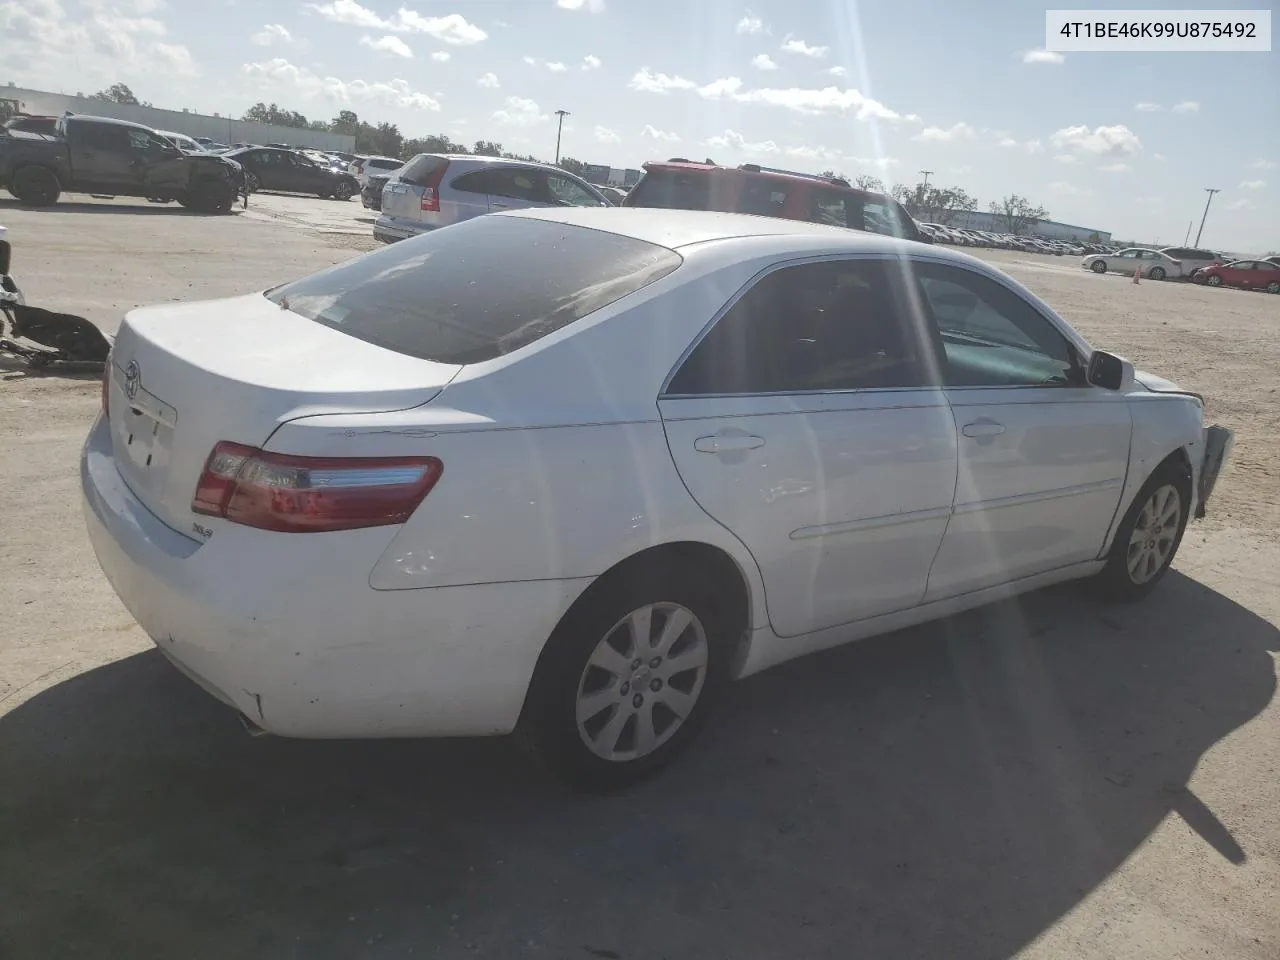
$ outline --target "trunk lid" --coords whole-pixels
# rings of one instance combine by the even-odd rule
[[[462,367],[407,356],[379,347],[280,307],[259,293],[230,299],[137,309],[128,314],[116,338],[109,373],[109,417],[117,468],[127,485],[151,512],[175,530],[190,536],[195,522],[206,526],[210,519],[192,514],[190,506],[197,482],[212,448],[221,439],[261,447],[280,424],[299,417],[341,412],[375,413],[411,408],[432,400]]]

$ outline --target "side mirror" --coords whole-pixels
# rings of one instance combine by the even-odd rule
[[[1107,390],[1126,392],[1133,387],[1134,379],[1134,368],[1130,362],[1120,357],[1100,351],[1095,351],[1090,357],[1087,368],[1087,379],[1090,384]]]

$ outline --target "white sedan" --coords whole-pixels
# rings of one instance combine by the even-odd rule
[[[1139,598],[1167,571],[1190,517],[1201,514],[1231,444],[1229,431],[1203,425],[1201,399],[1092,347],[1046,305],[987,263],[933,246],[789,220],[686,211],[570,208],[491,215],[438,230],[264,292],[223,301],[135,309],[123,322],[104,381],[102,412],[83,447],[82,484],[89,537],[111,585],[167,658],[257,729],[298,738],[489,735],[521,729],[564,778],[593,788],[617,787],[653,772],[691,740],[725,683],[809,652],[960,611],[1052,583],[1091,576],[1116,597]]]
[[[1145,248],[1127,248],[1111,254],[1094,254],[1086,256],[1081,262],[1081,267],[1100,274],[1112,271],[1128,276],[1138,273],[1143,277],[1155,280],[1163,280],[1169,278],[1180,278],[1183,274],[1183,265],[1181,261],[1159,251]]]

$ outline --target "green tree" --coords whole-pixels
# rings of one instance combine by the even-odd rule
[[[408,139],[403,144],[403,155],[407,157],[422,153],[465,154],[471,152],[465,145],[453,142],[447,134],[433,134],[425,137]]]
[[[103,90],[99,91],[91,96],[91,99],[114,103],[132,105],[151,106],[150,102],[140,102],[131,89],[125,84],[120,81]]]
[[[574,175],[580,176],[584,173],[585,167],[585,163],[574,158],[568,157],[562,157],[559,163],[559,167]]]
[[[867,175],[859,175],[854,181],[855,186],[863,190],[884,193],[885,189],[884,183],[878,178]]]
[[[256,122],[305,129],[309,127],[308,119],[299,112],[282,109],[274,102],[268,105],[262,102],[258,102],[248,109],[241,118],[245,121]]]
[[[477,155],[484,156],[500,157],[504,155],[502,145],[496,142],[483,140],[477,140],[474,145],[472,152]]]
[[[1000,219],[1003,232],[1017,235],[1029,229],[1039,221],[1047,219],[1049,215],[1047,210],[1032,203],[1024,197],[1016,194],[1011,194],[998,201],[994,201],[989,204],[989,211]]]
[[[351,136],[358,136],[360,122],[356,113],[349,110],[343,110],[329,123],[329,129],[334,133]]]

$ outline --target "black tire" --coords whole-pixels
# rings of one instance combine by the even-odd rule
[[[53,172],[41,166],[27,166],[19,169],[13,176],[10,188],[10,192],[23,203],[35,207],[51,206],[57,202],[61,191],[60,183]]]
[[[1273,281],[1267,285],[1266,290],[1268,293],[1275,294],[1280,294],[1280,282]]]
[[[1091,270],[1098,274],[1102,274],[1106,273],[1108,268],[1106,262],[1102,260],[1095,260],[1091,265]]]
[[[1148,278],[1155,281],[1161,281],[1165,279],[1166,275],[1166,271],[1161,267],[1154,267],[1149,270]]]
[[[197,212],[207,214],[224,214],[230,212],[236,196],[234,188],[226,184],[206,181],[194,185],[183,203],[185,207]]]
[[[692,570],[631,567],[615,571],[596,583],[568,612],[552,634],[536,668],[518,731],[535,753],[558,778],[575,788],[592,792],[619,790],[653,775],[673,760],[697,735],[727,681],[734,644],[732,614],[710,580]],[[682,688],[692,670],[671,675],[668,691],[651,692],[660,669],[651,659],[634,669],[635,659],[623,670],[635,669],[629,678],[589,665],[594,653],[610,638],[625,645],[629,640],[627,619],[632,612],[653,604],[677,605],[692,613],[695,619],[672,649],[697,641],[696,627],[700,624],[705,641],[706,663],[700,687]],[[591,676],[604,681],[602,691],[618,690],[626,702],[584,720],[585,730],[598,719],[607,727],[620,715],[638,715],[644,706],[634,701],[649,695],[648,715],[660,741],[653,751],[633,759],[606,759],[589,749],[578,724],[578,703]],[[671,713],[662,699],[672,691],[695,697],[692,708],[670,734],[658,730],[658,715]],[[613,749],[628,742],[639,744],[638,719],[624,719],[617,730]],[[621,652],[613,650],[624,660],[640,651]],[[662,614],[655,611],[653,624],[658,629]]]
[[[1219,275],[1213,274],[1206,278],[1206,284],[1210,286],[1217,287],[1222,285],[1222,279]]]
[[[1106,566],[1098,576],[1099,584],[1106,596],[1117,601],[1134,601],[1145,597],[1165,575],[1176,554],[1190,517],[1192,486],[1190,473],[1185,464],[1177,460],[1169,460],[1156,469],[1137,494],[1117,529]],[[1130,566],[1134,536],[1140,524],[1149,528],[1151,536],[1144,543],[1167,545],[1168,551],[1154,568],[1140,565],[1136,574]],[[1150,526],[1147,509],[1166,488],[1171,488],[1178,496],[1178,516],[1172,527],[1166,522],[1155,527]],[[1139,543],[1138,552],[1150,558],[1150,550]]]
[[[336,200],[343,201],[349,200],[354,194],[355,190],[352,184],[347,181],[340,181],[335,187],[332,193],[332,197]]]

